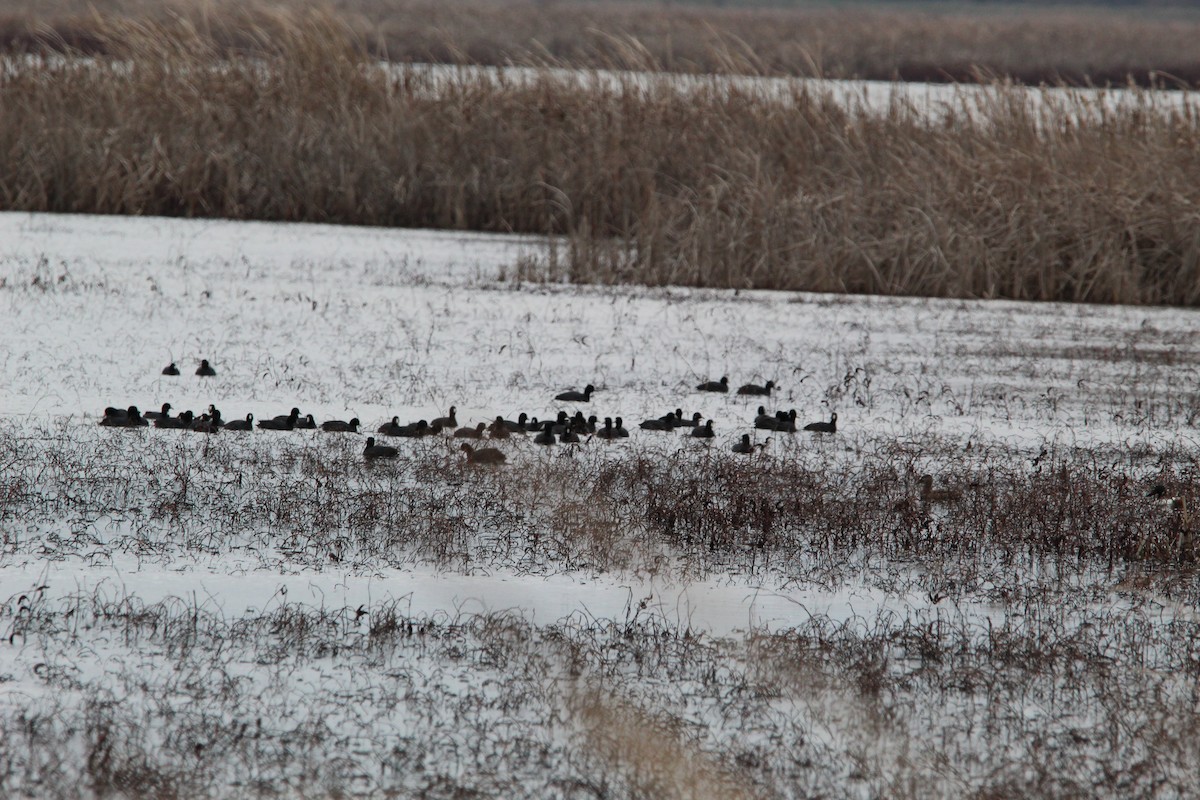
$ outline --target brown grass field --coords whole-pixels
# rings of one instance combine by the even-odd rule
[[[445,3],[429,0],[338,0],[324,4],[368,44],[373,54],[396,61],[462,64],[560,63],[578,67],[658,68],[679,72],[760,74],[922,81],[973,81],[1001,76],[1026,84],[1195,84],[1200,78],[1200,56],[1193,44],[1200,39],[1200,17],[1184,8],[1134,8],[1013,6],[857,4],[841,9],[819,4],[783,9],[621,2],[535,2],[531,0],[473,0]],[[261,19],[314,7],[300,0],[236,3],[225,0],[11,0],[0,14],[0,43],[10,50],[77,48],[90,53],[106,52],[104,37],[96,28],[96,15],[135,20],[185,17],[223,46],[247,46],[239,17],[247,11]]]
[[[847,105],[821,90],[798,84],[770,93],[714,79],[681,91],[677,83],[625,74],[608,83],[541,71],[521,80],[472,71],[432,76],[427,69],[380,67],[351,29],[326,13],[241,18],[238,29],[253,45],[253,55],[221,49],[187,22],[92,22],[111,57],[88,61],[26,60],[2,77],[0,207],[10,210],[192,216],[545,233],[565,236],[548,272],[571,280],[920,295],[1193,305],[1199,300],[1200,136],[1194,105],[1166,107],[1163,94],[1138,89],[1121,108],[1100,113],[1093,95],[1044,95],[1011,86],[961,96],[954,109],[938,116],[899,100],[882,112]]]

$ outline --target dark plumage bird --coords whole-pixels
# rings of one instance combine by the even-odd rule
[[[476,450],[468,443],[462,443],[460,449],[467,453],[467,460],[469,464],[503,464],[506,460],[505,454],[496,448],[489,448],[487,447]]]
[[[681,407],[674,411],[659,417],[659,420],[666,424],[663,429],[672,429],[676,427],[681,427],[688,423],[683,419]]]
[[[474,427],[462,427],[457,429],[453,435],[457,438],[463,438],[482,439],[484,431],[486,427],[485,423],[480,422]]]
[[[130,406],[124,412],[110,407],[105,410],[105,416],[99,424],[110,427],[134,427],[149,426],[149,421],[143,418],[137,406]]]
[[[531,417],[533,418],[528,418],[524,425],[525,430],[529,432],[538,432],[543,430],[545,426],[543,422],[539,421],[537,417]]]
[[[797,412],[794,408],[785,413],[781,411],[776,413],[775,430],[782,432],[788,432],[793,433],[797,431],[796,424]]]
[[[311,413],[297,419],[295,426],[296,429],[307,429],[312,430],[318,427],[312,414]]]
[[[398,416],[394,416],[390,422],[385,423],[378,428],[377,432],[392,436],[399,435],[398,432],[402,427],[399,423]]]
[[[661,418],[653,418],[644,421],[639,424],[639,428],[645,430],[652,430],[656,431],[673,430],[674,424]]]
[[[435,431],[426,420],[422,419],[417,422],[404,425],[396,425],[389,433],[391,435],[408,438],[419,438],[426,435],[440,434],[442,426],[438,425]]]
[[[548,429],[542,431],[539,435],[534,438],[534,443],[540,445],[549,446],[555,444],[556,438],[554,434]]]
[[[573,429],[569,429],[560,436],[558,440],[562,443],[571,444],[577,444],[581,442],[581,440],[578,432]]]
[[[179,376],[180,372],[175,362],[171,362],[167,367],[163,368],[161,374],[165,376]]]
[[[502,416],[498,415],[491,425],[489,425],[487,429],[492,439],[506,439],[510,437],[512,433]],[[522,427],[521,431],[524,432]]]
[[[768,380],[765,385],[747,384],[741,386],[736,393],[739,395],[764,396],[770,396],[772,389],[775,388],[775,382]]]
[[[806,431],[825,433],[836,433],[838,414],[835,412],[832,413],[830,422],[816,422],[808,424],[803,428]]]
[[[293,409],[291,414],[282,419],[282,422],[279,417],[267,420],[259,420],[256,426],[260,429],[271,430],[285,430],[290,431],[295,429],[299,414],[298,409]]]
[[[276,422],[283,422],[290,418],[297,419],[300,417],[300,410],[294,407],[288,414],[277,415],[271,419]]]
[[[211,414],[205,413],[193,422],[190,428],[193,432],[198,432],[212,434],[219,432],[221,425],[218,418],[212,416]]]
[[[702,438],[712,438],[716,435],[713,430],[713,420],[709,419],[703,426],[697,426],[693,428],[690,435],[693,437]]]
[[[549,424],[548,428],[557,436],[559,436],[571,429],[571,422],[566,411],[560,411],[557,415],[556,419],[554,423]]]
[[[619,438],[628,438],[630,434],[623,426],[623,420],[621,417],[617,417],[614,422],[614,428],[615,436]]]
[[[361,422],[356,416],[349,421],[335,420],[330,420],[321,424],[321,430],[328,432],[346,432],[357,433]]]
[[[368,437],[363,453],[364,457],[369,460],[381,458],[396,458],[399,454],[397,448],[385,445],[379,445],[375,443],[374,437]]]
[[[604,439],[612,439],[618,437],[613,426],[613,421],[611,417],[606,417],[602,428],[598,429],[595,435],[599,438]]]
[[[160,418],[155,421],[155,427],[163,429],[181,429],[190,428],[194,419],[193,411],[187,410],[174,417],[166,417]]]
[[[497,416],[497,423],[502,424],[509,432],[516,433],[525,433],[528,416],[525,412],[521,412],[517,421],[506,420],[501,417]]]
[[[732,452],[739,454],[750,454],[755,450],[754,446],[750,441],[750,434],[743,434],[740,442],[733,445],[732,448]]]
[[[195,373],[197,376],[208,377],[212,377],[216,375],[216,372],[206,359],[202,359],[200,366],[197,369]]]
[[[156,420],[170,417],[170,410],[172,407],[170,403],[163,403],[160,411],[153,411],[144,413],[142,416],[149,420]]]
[[[245,419],[233,420],[225,424],[224,428],[228,431],[250,431],[253,429],[254,419],[252,414],[248,413]]]
[[[589,383],[582,392],[574,390],[565,391],[557,395],[555,399],[560,401],[575,402],[589,402],[591,394],[595,391],[595,387]]]
[[[729,380],[727,376],[723,376],[719,381],[709,381],[698,384],[696,388],[701,391],[727,393],[729,386]]]
[[[442,429],[454,429],[458,427],[458,423],[456,417],[456,407],[451,405],[448,416],[435,418],[430,424],[432,426],[438,426]]]

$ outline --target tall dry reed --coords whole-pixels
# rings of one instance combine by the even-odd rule
[[[933,81],[974,81],[980,76],[1001,76],[1028,84],[1068,82],[1083,85],[1200,81],[1200,63],[1194,43],[1200,39],[1200,16],[1185,7],[1053,7],[974,4],[916,5],[855,3],[841,8],[825,2],[774,9],[751,3],[708,4],[508,0],[339,0],[329,5],[379,56],[402,62],[499,64],[553,61],[579,67],[661,68],[679,72],[763,74]],[[96,13],[132,21],[159,21],[174,16],[187,18],[220,46],[245,47],[248,43],[240,26],[245,14],[268,16],[280,10],[300,11],[314,6],[307,0],[8,0],[0,12],[0,50],[80,48],[91,54],[107,54],[107,40],[97,28]]]
[[[1139,92],[1119,110],[1103,110],[1091,96],[1053,96],[1009,88],[960,96],[957,107],[938,116],[899,100],[882,112],[847,104],[801,83],[776,92],[716,79],[689,84],[625,74],[613,80],[541,73],[531,77],[380,67],[344,24],[324,14],[280,14],[241,28],[251,56],[224,50],[187,21],[100,26],[110,58],[90,60],[33,59],[5,72],[0,88],[0,207],[36,211],[178,215],[549,233],[567,236],[552,266],[582,281],[1190,305],[1200,300],[1200,134],[1194,104],[1169,109],[1153,92]]]

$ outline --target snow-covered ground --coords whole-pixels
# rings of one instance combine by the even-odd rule
[[[187,606],[221,630],[277,613],[342,615],[346,651],[365,659],[342,674],[311,664],[281,679],[279,703],[335,687],[370,695],[380,665],[371,659],[370,628],[381,607],[397,608],[407,620],[516,619],[555,645],[629,622],[754,650],[761,638],[821,624],[849,637],[958,625],[969,648],[1044,612],[1059,631],[1094,631],[1131,618],[1147,636],[1121,654],[1148,662],[1168,651],[1172,626],[1196,626],[1191,601],[1129,599],[1134,579],[1085,563],[1017,579],[1016,586],[1057,586],[1047,596],[1067,605],[1047,610],[1031,588],[1024,605],[996,602],[997,588],[951,596],[952,607],[905,582],[842,577],[827,583],[751,570],[695,577],[674,569],[629,571],[483,558],[459,573],[417,558],[342,562],[293,557],[274,530],[227,551],[196,544],[211,533],[188,521],[180,530],[138,509],[167,479],[144,471],[182,463],[216,486],[242,486],[237,471],[287,474],[305,458],[361,469],[361,438],[312,432],[221,434],[215,442],[175,431],[103,429],[97,425],[104,406],[220,408],[226,419],[275,416],[296,406],[317,419],[360,417],[367,433],[396,415],[403,422],[434,418],[456,405],[463,426],[526,412],[543,419],[571,406],[552,399],[563,389],[597,386],[585,413],[624,418],[634,435],[623,443],[585,442],[578,452],[596,464],[640,454],[718,460],[746,432],[772,457],[848,469],[901,445],[919,471],[937,449],[1031,461],[1045,448],[1134,465],[1134,452],[1151,467],[1196,449],[1200,328],[1193,310],[545,284],[520,280],[524,267],[546,258],[548,243],[535,238],[324,226],[0,213],[0,438],[15,443],[0,462],[0,502],[8,503],[8,482],[64,473],[56,458],[105,474],[115,459],[129,486],[110,487],[123,510],[107,519],[2,517],[6,530],[0,556],[0,629],[10,640],[0,653],[0,716],[9,721],[46,701],[48,686],[110,691],[140,668],[168,686],[170,643],[114,633],[107,611],[93,625],[52,630],[72,608]],[[864,744],[851,730],[857,701],[785,694],[809,715],[776,709],[748,751],[768,753],[791,724],[835,759]],[[758,406],[798,410],[801,423],[839,415],[837,436],[764,434],[751,426]],[[678,408],[714,419],[718,437],[710,446],[682,435],[637,431],[636,422]],[[526,441],[499,442],[510,458],[496,483],[546,474],[568,450],[545,451]],[[410,716],[369,723],[344,718],[330,709],[335,735],[403,740]],[[924,712],[887,733],[868,759],[884,772],[929,718]],[[698,393],[695,384],[728,375],[732,386],[774,380],[780,387],[771,399]],[[695,724],[701,749],[725,752],[711,709],[688,717],[686,690],[667,709]],[[675,690],[642,674],[640,661],[606,674],[643,699]],[[467,695],[503,678],[490,668],[454,665],[458,689],[436,688],[438,696]],[[428,443],[394,440],[405,466],[438,454]],[[455,650],[481,659],[495,642],[472,628]],[[766,788],[828,785],[790,778],[773,762]],[[975,764],[934,792],[952,794],[976,783]],[[705,654],[714,676],[751,656]],[[252,643],[234,645],[216,658],[257,660]],[[891,575],[947,569],[943,564],[888,565]],[[880,791],[883,784],[849,778],[847,796]],[[555,728],[535,734],[552,750],[569,734]],[[55,696],[62,719],[73,719],[70,691]],[[192,375],[201,357],[216,366],[215,379]],[[70,680],[58,684],[46,676],[69,663]],[[210,450],[221,458],[209,475],[202,465]],[[421,724],[448,724],[444,707]],[[373,743],[359,742],[367,761],[380,755]],[[184,374],[171,378],[159,374],[173,360]],[[420,467],[405,467],[404,480],[421,482]],[[724,677],[693,685],[729,690]],[[47,508],[69,507],[70,498],[51,497]],[[520,774],[500,787],[531,786]],[[708,698],[727,713],[729,696]],[[371,792],[391,783],[364,781]]]

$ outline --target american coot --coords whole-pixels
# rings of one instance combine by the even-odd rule
[[[613,426],[613,420],[609,417],[605,417],[603,427],[598,430],[595,435],[599,438],[604,439],[611,439],[616,438],[617,434]]]
[[[505,454],[498,449],[487,447],[476,450],[468,443],[463,443],[459,449],[467,453],[467,460],[469,464],[503,464],[506,460]]]
[[[190,428],[194,419],[193,411],[187,410],[174,417],[170,417],[160,418],[155,421],[155,427],[165,429],[179,429]]]
[[[414,423],[410,423],[405,425],[398,425],[391,434],[397,436],[408,438],[417,438],[434,433],[426,420],[422,419]],[[440,433],[441,429],[440,424],[436,433]]]
[[[195,373],[197,376],[208,377],[212,377],[216,375],[216,372],[206,359],[202,359],[200,366],[197,369]]]
[[[573,444],[577,444],[581,442],[581,439],[578,433],[573,429],[569,429],[558,438],[561,443]]]
[[[755,427],[759,429],[775,430],[776,416],[772,414],[768,414],[764,406],[759,405],[757,413],[754,422]]]
[[[150,422],[141,416],[139,409],[135,406],[131,406],[122,413],[117,409],[106,409],[105,417],[101,420],[100,425],[111,427],[135,427],[148,426]],[[108,413],[111,411],[116,413]]]
[[[697,426],[692,429],[690,434],[692,437],[703,438],[712,438],[716,435],[713,430],[713,420],[709,419],[703,426]]]
[[[836,433],[838,414],[835,412],[832,413],[830,422],[816,422],[808,424],[803,428],[806,431],[825,433]]]
[[[149,420],[156,420],[170,417],[170,410],[172,407],[170,403],[163,403],[160,411],[152,411],[144,413],[143,417]]]
[[[533,439],[534,443],[540,445],[549,446],[555,444],[556,439],[554,434],[548,429],[543,431]]]
[[[770,396],[772,389],[776,387],[773,381],[767,381],[765,385],[747,384],[741,386],[736,393],[739,395],[764,396]]]
[[[167,367],[163,368],[161,374],[165,376],[179,376],[180,372],[175,362],[171,362]]]
[[[203,433],[214,434],[218,432],[221,426],[218,419],[208,413],[204,413],[192,423],[190,430]]]
[[[210,404],[208,411],[208,415],[213,425],[218,428],[222,427],[225,423],[222,417],[220,410],[216,408],[214,404]]]
[[[617,417],[614,422],[614,428],[615,436],[619,438],[628,438],[630,434],[623,426],[623,420],[621,417]]]
[[[497,417],[497,421],[507,428],[507,430],[513,433],[525,433],[528,416],[525,412],[521,412],[517,421],[506,420],[501,417]]]
[[[399,435],[397,432],[402,426],[398,423],[398,416],[394,416],[390,422],[385,423],[378,428],[377,432],[392,436]]]
[[[750,441],[750,434],[743,434],[740,442],[732,446],[732,452],[739,454],[750,454],[755,450],[754,446]]]
[[[233,420],[225,424],[224,428],[228,431],[250,431],[253,429],[254,419],[252,414],[248,413],[245,419]]]
[[[480,422],[474,427],[463,427],[456,430],[453,435],[457,438],[463,438],[482,439],[484,431],[486,427],[485,423]]]
[[[650,430],[659,431],[670,430],[674,427],[672,423],[661,418],[653,418],[644,421],[639,424],[639,428],[645,430]]]
[[[398,456],[399,452],[397,448],[385,445],[376,445],[374,437],[368,437],[363,453],[364,457],[369,460],[381,458],[394,458]]]
[[[318,427],[312,414],[310,413],[301,418],[297,419],[295,426],[296,429],[306,429],[310,430],[315,429]]]
[[[524,425],[525,430],[529,432],[538,432],[544,430],[544,422],[539,421],[537,417],[533,417],[527,419]]]
[[[322,423],[321,430],[328,432],[346,432],[357,433],[361,422],[356,416],[348,422],[340,420],[332,420]]]
[[[506,439],[510,437],[512,433],[502,416],[498,415],[491,425],[489,425],[487,429],[492,439]]]
[[[430,424],[431,426],[436,425],[443,429],[453,429],[458,427],[458,423],[456,417],[456,407],[451,405],[448,416],[435,418]]]
[[[276,422],[284,422],[290,418],[297,419],[300,417],[300,410],[294,407],[288,414],[277,415],[271,419]]]
[[[571,421],[568,415],[565,411],[560,411],[557,415],[555,422],[549,425],[549,429],[557,436],[559,436],[571,429]]]
[[[921,492],[921,498],[922,502],[927,504],[940,503],[954,503],[961,499],[962,495],[960,491],[955,489],[933,489],[933,476],[926,474],[920,478]]]
[[[257,424],[259,429],[272,430],[285,430],[290,431],[295,429],[299,414],[298,409],[293,409],[291,413],[281,421],[278,417],[267,420],[259,420]]]
[[[683,413],[681,408],[677,408],[674,412],[668,413],[658,419],[671,427],[664,427],[664,429],[669,429],[682,426],[686,423],[683,418]]]
[[[797,431],[796,424],[797,412],[794,408],[785,413],[781,411],[776,413],[775,430],[782,432],[789,432],[793,433]]]
[[[589,402],[591,394],[595,391],[595,387],[589,383],[582,392],[574,390],[565,391],[555,396],[555,400],[571,402]]]
[[[728,393],[728,388],[729,380],[727,376],[723,376],[719,381],[709,381],[698,384],[696,388],[701,391]]]

